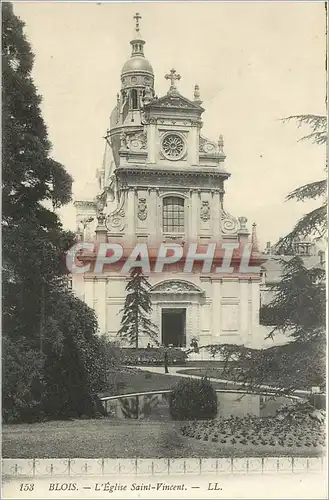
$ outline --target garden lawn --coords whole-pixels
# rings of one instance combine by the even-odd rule
[[[86,420],[64,421],[28,424],[3,425],[2,458],[128,458],[195,457],[211,457],[214,453],[214,448],[205,443],[199,443],[182,436],[179,430],[179,424],[174,422],[152,422],[120,421],[109,419],[100,419],[96,420]]]
[[[183,436],[180,431],[181,422],[120,421],[106,418],[94,420],[57,421],[44,423],[4,425],[2,448],[3,458],[134,458],[185,458],[196,457],[213,458],[237,456],[314,456],[319,454],[319,450],[292,447],[286,448],[281,447],[247,446],[238,444],[232,445],[202,441],[189,437]]]

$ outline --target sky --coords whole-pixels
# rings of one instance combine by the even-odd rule
[[[315,205],[311,203],[284,202],[286,195],[298,186],[324,177],[325,148],[298,139],[310,132],[308,127],[297,129],[295,122],[283,123],[280,118],[301,114],[325,114],[325,2],[146,2],[104,3],[44,2],[13,3],[15,13],[26,23],[25,32],[35,55],[33,77],[39,92],[43,96],[42,111],[53,147],[52,156],[64,165],[74,179],[73,194],[78,197],[87,182],[93,181],[96,169],[101,166],[104,147],[104,134],[109,125],[110,113],[116,103],[116,95],[120,88],[120,72],[124,63],[130,56],[130,46],[134,25],[133,16],[138,11],[141,15],[140,28],[146,43],[144,53],[154,68],[156,93],[159,97],[167,93],[169,82],[163,77],[173,66],[182,77],[178,85],[180,93],[192,99],[194,84],[199,84],[204,109],[202,134],[216,141],[221,133],[224,137],[227,169],[232,177],[226,182],[225,209],[236,216],[247,216],[249,228],[256,221],[259,241],[262,247],[268,241],[274,242],[289,231],[300,217]],[[65,228],[75,229],[75,209],[71,204],[60,210],[61,217]]]

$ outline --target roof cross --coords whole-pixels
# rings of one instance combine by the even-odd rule
[[[133,19],[137,20],[136,21],[136,31],[139,31],[139,20],[142,19],[142,18],[139,13],[136,13],[134,17],[133,15]]]
[[[176,89],[175,80],[179,81],[181,78],[182,77],[178,74],[176,74],[176,70],[175,69],[171,69],[169,74],[167,74],[165,75],[165,79],[170,80],[171,84],[170,87],[169,92],[177,90]]]

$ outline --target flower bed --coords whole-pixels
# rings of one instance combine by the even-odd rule
[[[145,365],[164,366],[164,350],[160,348],[123,348],[122,351],[123,361],[122,359],[123,364],[132,366]],[[174,348],[170,348],[167,352],[168,352],[168,365],[181,365],[186,363],[187,356],[185,352],[179,349]]]
[[[302,422],[300,421],[292,422],[288,420],[280,420],[274,417],[262,418],[249,415],[244,417],[235,417],[225,418],[221,417],[215,420],[203,421],[195,421],[181,424],[180,428],[183,435],[190,438],[213,443],[217,443],[219,448],[233,448],[250,450],[255,449],[262,450],[266,449],[276,451],[281,451],[286,450],[291,452],[295,449],[305,449],[311,452],[322,450],[325,445],[325,438],[323,426],[316,420],[306,419]]]

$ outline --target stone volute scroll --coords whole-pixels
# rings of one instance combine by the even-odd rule
[[[146,133],[142,131],[143,132],[138,132],[130,136],[127,140],[127,144],[128,148],[132,151],[145,151],[147,148],[147,137]]]
[[[223,235],[228,235],[233,236],[237,235],[239,227],[239,223],[237,219],[230,214],[224,210],[223,211],[221,216],[222,226],[222,231]]]
[[[111,212],[109,214],[106,218],[106,226],[110,232],[117,231],[123,231],[125,224],[125,213],[124,208],[127,196],[125,191],[122,190],[118,196],[117,207]]]

